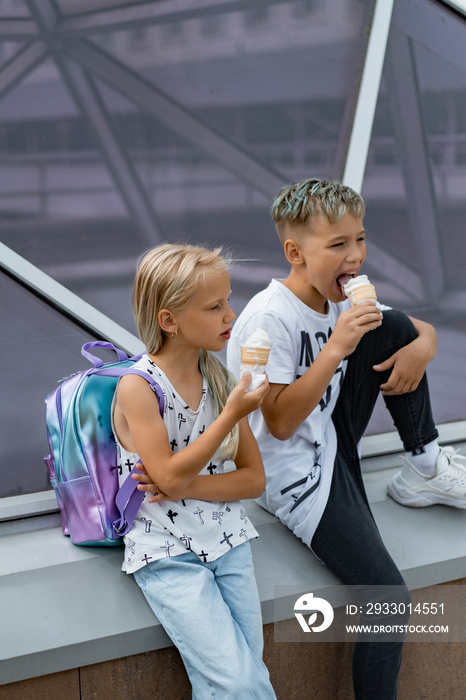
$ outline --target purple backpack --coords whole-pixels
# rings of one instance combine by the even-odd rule
[[[117,448],[111,425],[111,407],[118,379],[128,373],[137,374],[147,380],[157,395],[161,417],[164,410],[164,396],[161,388],[149,374],[133,368],[134,363],[142,356],[131,357],[108,342],[96,341],[84,344],[81,353],[93,364],[92,368],[78,372],[63,380],[60,384],[46,399],[46,423],[50,454],[44,458],[59,506],[64,534],[69,535],[73,543],[80,545],[109,546],[121,544],[123,535],[129,531],[145,494],[137,489],[138,482],[131,478],[131,474],[138,470],[136,464],[123,484],[119,489],[117,466]],[[119,361],[106,364],[98,357],[88,352],[93,346],[115,350]]]

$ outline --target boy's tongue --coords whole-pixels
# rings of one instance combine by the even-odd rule
[[[344,292],[344,285],[351,279],[352,279],[353,275],[347,274],[341,274],[337,279],[337,283],[341,290],[342,294],[346,296]]]

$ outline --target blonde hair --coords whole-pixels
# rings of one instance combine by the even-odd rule
[[[158,314],[163,309],[167,309],[176,314],[186,308],[208,271],[222,273],[228,270],[231,263],[229,259],[220,255],[221,248],[211,250],[198,246],[166,243],[150,250],[142,258],[137,269],[133,294],[133,312],[139,335],[149,354],[156,354],[166,341],[167,335],[159,325]],[[227,399],[236,382],[233,376],[215,354],[201,348],[199,365],[213,395],[215,408],[217,415],[223,410]],[[237,424],[221,445],[220,452],[222,458],[234,458],[237,452],[239,436],[239,428]]]
[[[327,181],[313,178],[298,182],[283,188],[279,193],[273,203],[271,211],[280,240],[283,244],[287,237],[287,225],[303,226],[311,219],[322,216],[331,224],[340,220],[346,212],[357,218],[362,218],[365,214],[365,207],[363,199],[357,192],[337,181]]]

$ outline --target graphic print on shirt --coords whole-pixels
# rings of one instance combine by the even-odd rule
[[[170,519],[173,524],[176,521],[174,520],[178,515],[178,513],[173,511],[171,508],[166,513],[167,515]]]
[[[211,475],[213,474],[214,470],[218,469],[217,468],[217,465],[210,462],[208,466],[207,465],[207,469]]]
[[[200,501],[190,499],[149,503],[144,499],[129,535],[125,539],[126,548],[123,568],[129,574],[146,564],[163,558],[177,556],[191,551],[205,561],[212,561],[227,551],[249,539],[256,537],[257,533],[244,517],[241,503],[237,501],[232,503]],[[164,421],[167,429],[169,443],[174,454],[204,432],[214,419],[214,401],[205,379],[198,408],[193,411],[176,392],[160,368],[146,356],[136,363],[140,369],[150,372],[162,388],[165,399]],[[119,480],[121,484],[138,460],[139,455],[128,452],[117,442]],[[199,474],[210,477],[224,472],[224,461],[217,454],[200,470]]]
[[[224,511],[214,511],[212,514],[212,520],[217,521],[220,526],[222,523],[222,518],[224,515]]]
[[[320,483],[321,475],[321,465],[317,462],[315,462],[309,474],[310,485],[296,500],[290,511],[290,513],[292,512],[308,498],[311,496],[318,487]]]
[[[231,548],[233,548],[233,546],[231,543],[229,538],[233,536],[233,532],[228,535],[227,536],[226,532],[223,532],[224,539],[219,542],[222,544],[226,542],[229,546]]]
[[[332,328],[329,326],[327,335],[321,331],[317,331],[314,336],[317,347],[315,354],[312,345],[311,337],[308,331],[300,330],[301,342],[299,356],[299,367],[303,369],[302,373],[295,375],[298,380],[310,366],[314,363],[315,358],[322,349],[332,334]],[[340,390],[344,379],[344,373],[342,364],[341,363],[334,374],[330,383],[327,388],[325,393],[319,402],[320,410],[324,411],[330,403],[332,398],[332,386],[335,388],[337,380]]]
[[[192,551],[190,543],[192,540],[193,539],[185,534],[183,534],[183,535],[180,539],[185,545],[187,550],[190,551]]]
[[[290,508],[290,513],[292,512],[315,492],[320,483],[321,477],[321,464],[317,461],[315,461],[309,473],[306,477],[302,478],[280,490],[281,495],[284,495],[288,493],[293,501]],[[308,487],[303,493],[298,489],[308,483]],[[298,493],[292,492],[298,490]]]
[[[168,557],[172,556],[170,554],[170,550],[174,545],[175,544],[168,542],[170,541],[166,541],[164,545],[161,545],[161,549],[165,550],[166,552],[166,556]]]
[[[201,515],[204,511],[198,506],[196,510],[192,512],[196,515],[198,515],[201,523],[203,525],[205,524],[203,518],[202,520],[202,515]]]

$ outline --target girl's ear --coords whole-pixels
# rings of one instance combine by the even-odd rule
[[[303,260],[302,252],[299,243],[292,239],[287,239],[284,243],[284,251],[287,259],[290,264],[302,264]]]
[[[170,311],[166,309],[162,309],[158,315],[159,326],[165,333],[170,334],[176,333],[178,330],[178,325],[176,320],[173,315]]]

